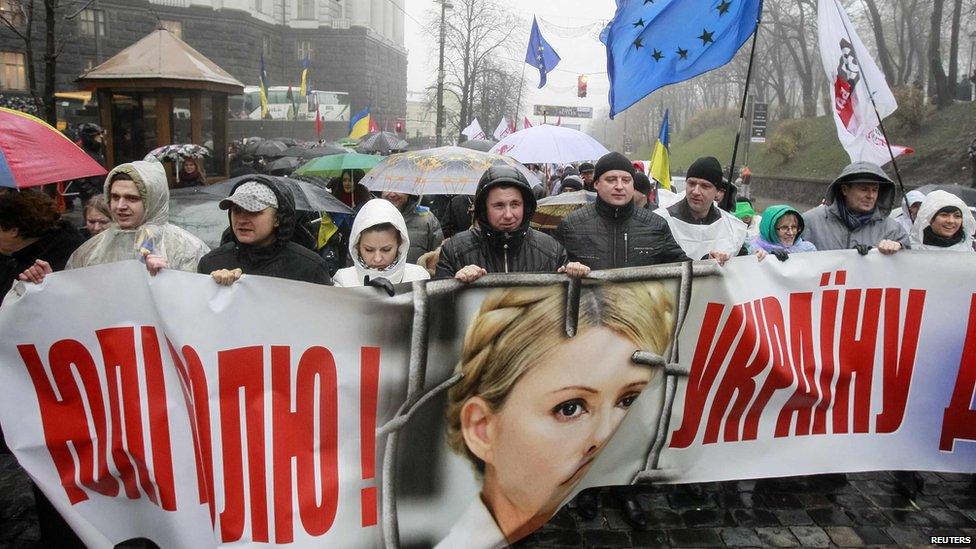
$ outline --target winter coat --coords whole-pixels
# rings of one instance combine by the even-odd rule
[[[405,203],[401,211],[409,235],[410,247],[407,256],[408,263],[415,263],[420,256],[439,247],[444,239],[440,224],[437,219],[427,207],[419,206],[417,198],[412,198]]]
[[[225,269],[231,270],[240,268],[244,274],[275,277],[327,285],[332,283],[325,260],[311,250],[292,241],[296,220],[295,201],[290,191],[271,177],[256,175],[235,185],[230,194],[241,185],[253,181],[266,185],[274,192],[278,203],[277,213],[278,223],[275,234],[275,241],[270,245],[258,247],[237,242],[236,237],[206,255],[200,260],[197,272],[204,274],[209,274],[216,270]]]
[[[751,242],[751,251],[763,250],[767,252],[784,251],[788,253],[810,252],[817,251],[816,247],[811,243],[806,241],[801,238],[805,228],[802,216],[798,211],[791,207],[784,205],[776,205],[766,208],[759,226],[759,234]],[[786,214],[792,214],[797,218],[799,227],[792,246],[784,246],[779,239],[775,224]]]
[[[917,190],[912,190],[907,192],[904,199],[899,201],[900,209],[889,215],[897,220],[910,236],[914,222],[909,211],[909,206],[917,202],[921,202],[925,199],[925,194]]]
[[[806,240],[814,244],[818,250],[850,249],[858,245],[877,246],[881,240],[889,240],[898,241],[904,248],[909,246],[908,236],[904,228],[895,220],[887,217],[893,207],[896,194],[894,184],[879,167],[867,162],[856,162],[846,167],[838,178],[828,187],[825,203],[804,213],[803,218],[805,224]],[[866,180],[879,183],[879,193],[874,211],[865,217],[864,221],[856,224],[845,220],[848,216],[844,198],[841,193],[841,185],[849,182]]]
[[[665,238],[670,236],[666,221],[649,210],[638,208],[631,201],[620,207],[614,207],[597,197],[596,202],[576,210],[564,218],[556,228],[553,236],[566,247],[569,261],[580,262],[595,270],[651,265],[686,260],[684,253],[671,238],[671,244],[666,246]]]
[[[478,226],[454,235],[442,247],[435,278],[451,278],[462,268],[468,265],[478,265],[493,273],[532,272],[554,272],[567,263],[566,252],[562,245],[550,236],[530,228],[529,223],[536,207],[536,198],[528,181],[519,171],[509,167],[500,167],[487,170],[479,183],[474,200],[474,214]],[[490,189],[500,185],[515,186],[523,196],[523,223],[512,232],[495,231],[489,224],[487,214],[487,197]]]
[[[955,195],[941,190],[936,190],[928,194],[923,201],[918,213],[910,235],[911,249],[922,249],[973,252],[973,236],[976,231],[976,219],[969,208],[962,199]],[[959,241],[947,246],[935,242],[941,239],[926,234],[932,220],[939,211],[946,207],[957,207],[962,214],[963,223],[960,229],[961,233]]]
[[[662,235],[662,250],[671,250],[673,245],[678,246],[686,257],[693,259],[705,259],[713,251],[722,252],[732,255],[745,255],[749,252],[745,245],[748,233],[746,225],[739,219],[717,205],[712,205],[706,215],[700,219],[696,219],[687,201],[683,199],[667,208],[658,208],[654,211],[655,215],[664,219],[668,229],[667,234]]]
[[[35,260],[40,259],[49,263],[54,271],[63,270],[69,257],[85,240],[76,228],[66,221],[60,221],[57,226],[46,233],[35,242],[15,252],[8,256],[0,254],[0,302],[17,279],[19,274],[34,264]]]
[[[442,227],[444,237],[449,238],[458,233],[470,229],[474,218],[473,213],[473,196],[467,195],[456,195],[450,200],[445,217],[445,222]]]
[[[357,215],[353,224],[349,247],[349,252],[355,266],[341,269],[337,272],[333,280],[335,285],[341,287],[363,286],[367,275],[371,280],[382,277],[394,284],[430,279],[429,273],[421,266],[407,262],[407,254],[410,247],[410,238],[402,215],[393,204],[385,200],[371,200],[366,203]],[[369,268],[360,256],[358,246],[361,234],[367,229],[385,223],[393,224],[400,236],[400,244],[395,261],[385,269]]]
[[[106,201],[110,201],[110,181],[116,173],[125,173],[133,180],[143,200],[145,215],[143,224],[134,229],[126,230],[114,222],[104,231],[85,242],[71,255],[65,268],[69,269],[142,258],[141,250],[145,249],[166,258],[169,268],[191,272],[196,272],[199,260],[210,250],[202,240],[182,228],[168,223],[169,201],[169,191],[165,172],[162,164],[155,162],[136,161],[116,166],[106,177],[103,189]]]

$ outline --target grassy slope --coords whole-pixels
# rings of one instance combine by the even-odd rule
[[[968,184],[970,177],[966,148],[976,134],[976,103],[961,103],[931,115],[920,130],[914,133],[898,127],[888,127],[892,142],[913,147],[916,153],[899,159],[898,165],[907,186],[916,186],[928,183],[955,183]],[[781,165],[779,157],[767,153],[764,144],[750,144],[749,163],[755,174],[814,178],[827,180],[832,179],[849,160],[838,141],[832,119],[825,117],[802,119],[803,129],[799,153],[787,163]],[[729,162],[736,126],[725,126],[712,129],[690,140],[680,141],[680,136],[671,146],[673,174],[681,174],[698,156],[715,155],[724,162]],[[769,136],[775,131],[774,121]],[[740,146],[739,159],[744,154]]]

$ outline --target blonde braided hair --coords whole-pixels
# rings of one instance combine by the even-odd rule
[[[462,380],[450,390],[447,414],[447,431],[448,443],[453,451],[468,458],[480,473],[484,471],[484,463],[466,447],[461,426],[461,410],[468,399],[477,396],[485,400],[494,412],[501,407],[515,384],[532,366],[542,360],[561,343],[567,340],[564,330],[565,292],[561,286],[542,288],[518,288],[499,290],[489,293],[467,330],[460,360],[455,371],[463,374]],[[578,333],[594,327],[608,327],[635,343],[635,348],[662,354],[668,345],[673,327],[673,296],[660,282],[648,282],[585,287],[581,291]]]

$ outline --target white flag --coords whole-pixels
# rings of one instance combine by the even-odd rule
[[[881,166],[891,161],[888,145],[879,129],[879,116],[885,118],[897,109],[897,104],[883,74],[856,33],[843,7],[835,0],[818,0],[819,46],[823,65],[829,81],[832,95],[833,113],[839,139],[852,161],[868,161]],[[913,152],[911,148],[892,145],[891,150],[895,157]],[[875,114],[871,99],[872,92],[879,115]]]
[[[480,124],[476,117],[461,133],[466,136],[468,140],[485,139],[485,135],[480,125]]]
[[[512,133],[512,127],[504,116],[500,121],[493,134],[494,138],[500,141],[505,137]]]

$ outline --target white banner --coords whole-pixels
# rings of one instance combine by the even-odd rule
[[[247,275],[231,287],[218,286],[205,276],[166,270],[153,278],[135,261],[52,274],[41,286],[17,284],[0,309],[0,425],[18,460],[89,547],[106,547],[140,536],[169,547],[278,546],[380,547],[395,532],[404,544],[431,544],[446,538],[467,547],[490,546],[528,532],[497,507],[509,502],[531,510],[532,520],[552,515],[582,488],[644,479],[683,483],[834,472],[899,469],[976,473],[976,254],[909,250],[892,257],[846,251],[793,254],[787,262],[737,257],[714,275],[695,278],[677,343],[678,361],[668,365],[671,334],[682,308],[678,280],[620,283],[589,281],[580,289],[576,336],[565,336],[566,285],[442,291],[449,282],[426,282],[429,324],[416,331],[412,294],[389,298],[372,288],[340,289]],[[498,411],[482,405],[500,390],[509,397]],[[427,356],[425,371],[410,373],[410,354]],[[505,429],[478,430],[480,422],[510,422]],[[475,474],[478,459],[491,460],[490,474]],[[396,471],[396,489],[388,488],[382,471]],[[447,411],[436,404],[448,387]]]
[[[468,140],[472,140],[485,139],[485,133],[476,117],[461,133],[466,136]]]
[[[739,259],[729,263],[724,276],[697,280],[688,317],[679,337],[680,363],[691,373],[679,382],[670,425],[668,444],[661,456],[661,467],[680,482],[689,482],[784,476],[815,473],[884,470],[976,471],[976,412],[972,411],[976,376],[976,258],[976,254],[934,251],[902,252],[893,257],[844,251],[793,254],[788,261]]]
[[[909,147],[891,145],[891,151],[879,128],[879,118],[885,118],[897,109],[897,103],[883,74],[858,36],[846,13],[838,0],[818,0],[818,13],[819,48],[822,61],[832,92],[833,114],[839,140],[853,161],[867,161],[882,166],[891,161],[893,153],[894,157],[913,152]]]

